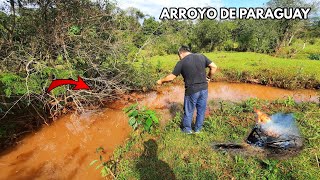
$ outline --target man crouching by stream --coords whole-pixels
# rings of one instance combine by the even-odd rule
[[[174,80],[177,76],[181,74],[183,76],[185,84],[184,109],[184,116],[182,122],[182,132],[188,134],[192,134],[192,128],[191,126],[193,117],[194,109],[197,108],[197,115],[194,129],[195,133],[200,133],[202,128],[205,115],[206,107],[208,96],[208,84],[210,80],[218,67],[206,57],[204,55],[191,53],[189,48],[186,46],[181,46],[178,51],[178,53],[180,60],[176,65],[172,73],[164,78],[157,81],[157,84],[161,85],[162,83],[167,82]],[[207,77],[206,75],[206,69],[208,66],[210,69]]]

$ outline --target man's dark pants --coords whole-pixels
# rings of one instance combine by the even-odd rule
[[[185,132],[191,132],[192,128],[191,126],[193,117],[193,114],[196,107],[197,111],[197,114],[194,131],[196,132],[201,130],[203,125],[203,122],[205,117],[206,105],[208,97],[208,89],[204,90],[202,90],[193,94],[185,96],[184,99],[184,116],[182,122],[182,130]]]

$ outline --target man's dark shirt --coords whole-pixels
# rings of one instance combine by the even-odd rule
[[[212,63],[208,58],[201,54],[189,54],[177,63],[172,73],[176,76],[177,76],[181,74],[183,76],[185,84],[185,95],[187,96],[208,88],[208,83],[206,77],[206,70],[205,70],[208,65]]]

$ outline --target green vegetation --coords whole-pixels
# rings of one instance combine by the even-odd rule
[[[114,164],[115,166],[115,162],[108,160],[110,161],[104,161],[104,157],[103,156],[104,152],[104,148],[102,147],[100,147],[96,149],[96,153],[100,154],[99,155],[99,159],[97,160],[93,160],[89,165],[89,166],[93,166],[94,164],[98,163],[95,168],[97,170],[101,169],[100,170],[101,176],[104,177],[109,176],[107,175],[112,175],[114,177],[113,173],[111,171],[115,169]]]
[[[314,88],[320,84],[320,72],[319,74],[320,64],[318,61],[312,61],[304,59],[291,59],[279,58],[264,54],[260,54],[252,52],[218,52],[214,53],[204,53],[208,58],[215,62],[220,70],[215,74],[214,80],[219,81],[244,82],[255,83],[289,89],[308,88],[306,89]],[[167,56],[157,56],[150,58],[150,62],[156,66],[160,66],[163,71],[167,73],[171,72],[178,60],[177,55],[169,55]]]
[[[298,39],[294,40],[290,46],[285,47],[279,51],[278,55],[279,57],[297,59],[310,59],[309,57],[312,55],[316,54],[320,54],[320,39],[316,38],[314,38],[309,41],[304,40],[302,39]]]
[[[44,124],[48,124],[64,113],[102,107],[107,102],[111,102],[123,94],[135,91],[145,91],[153,89],[157,79],[172,71],[178,59],[176,52],[181,43],[187,45],[195,52],[203,53],[217,64],[220,69],[214,77],[214,81],[223,81],[255,83],[289,89],[304,88],[310,89],[320,87],[320,17],[315,13],[319,5],[317,1],[295,0],[269,0],[265,7],[313,7],[309,20],[233,20],[159,21],[135,8],[122,9],[112,0],[93,1],[89,0],[70,0],[66,1],[50,0],[9,0],[1,1],[0,22],[0,151],[14,144],[22,135],[36,130]],[[156,112],[135,104],[123,110],[129,115],[129,124],[135,129],[129,141],[122,147],[116,150],[112,160],[104,160],[104,148],[98,148],[99,159],[93,161],[89,164],[99,170],[103,177],[110,175],[119,179],[296,179],[320,179],[319,171],[320,145],[320,105],[315,103],[306,103],[296,104],[291,97],[285,100],[270,102],[252,99],[239,103],[223,101],[210,103],[211,115],[205,120],[204,131],[198,135],[186,136],[180,132],[181,111],[175,112],[175,117],[161,128]],[[233,154],[213,150],[211,146],[213,142],[229,142],[242,143],[255,123],[253,108],[258,108],[270,114],[277,112],[293,112],[306,140],[304,149],[300,155],[286,160],[270,159],[253,154]],[[73,91],[73,85],[68,85],[54,89],[51,93],[46,93],[46,89],[54,79],[75,79],[80,75],[90,87],[91,91]]]
[[[50,0],[10,0],[1,2],[0,14],[0,151],[12,145],[24,134],[34,131],[65,113],[76,111],[82,112],[89,108],[98,108],[104,106],[106,102],[111,102],[126,92],[153,90],[156,80],[172,70],[177,59],[176,52],[181,43],[190,46],[193,52],[203,52],[219,66],[220,70],[215,77],[216,81],[248,82],[290,89],[319,87],[320,77],[319,68],[320,40],[320,19],[316,13],[319,3],[302,0],[270,0],[265,6],[270,7],[313,7],[309,20],[236,20],[220,21],[216,20],[176,21],[159,21],[135,8],[122,9],[112,0],[70,0],[66,1]],[[257,176],[268,173],[262,167],[267,166],[269,170],[278,175],[289,172],[290,168],[297,165],[301,170],[307,169],[314,160],[314,155],[304,156],[302,160],[295,159],[291,166],[272,161],[261,161],[251,158],[248,163],[253,167],[246,167],[246,163],[242,157],[234,158],[228,155],[224,158],[217,153],[205,148],[204,144],[212,140],[237,140],[245,134],[248,124],[244,127],[241,120],[239,127],[223,118],[230,116],[243,115],[251,111],[254,105],[259,105],[258,100],[251,100],[241,106],[243,111],[225,102],[221,102],[221,113],[230,112],[223,116],[213,116],[206,122],[207,132],[197,137],[184,137],[176,132],[176,124],[170,123],[159,137],[154,137],[159,141],[160,157],[169,163],[178,177],[227,177],[229,173],[238,178],[247,172],[251,173],[255,165],[261,165],[261,170],[252,174]],[[159,124],[155,112],[136,106],[128,109],[130,126],[152,134],[152,129]],[[51,93],[46,93],[46,89],[54,79],[75,79],[80,75],[90,87],[91,91],[73,91],[73,85],[68,85],[54,89]],[[138,177],[132,167],[133,163],[131,158],[121,161],[118,177]],[[144,139],[137,139],[128,143],[124,149],[133,149],[133,152],[140,153],[138,142]],[[100,159],[103,176],[109,170],[107,165]],[[292,100],[282,103],[284,108],[292,108]],[[198,157],[188,156],[193,150],[201,152]],[[149,156],[145,155],[139,163],[144,166]],[[201,145],[202,149],[193,149],[193,143]],[[149,141],[150,147],[157,147],[153,141]],[[231,132],[233,138],[229,139],[224,137]],[[152,162],[161,162],[158,158],[153,158]],[[304,114],[312,119],[314,114]],[[301,167],[301,161],[306,163],[306,167]],[[218,162],[216,166],[212,166],[213,162]],[[205,169],[202,175],[200,167]],[[311,178],[314,172],[309,170]],[[169,142],[165,146],[162,142]],[[174,122],[178,121],[178,116]],[[168,151],[172,147],[172,152]]]
[[[159,120],[158,119],[155,111],[146,109],[146,107],[139,108],[139,104],[134,104],[124,109],[125,113],[127,113],[129,118],[129,125],[135,130],[142,126],[143,127],[143,131],[149,132],[149,134],[151,130],[159,124]]]
[[[156,78],[149,63],[145,62],[134,67],[128,56],[135,53],[138,48],[134,46],[132,33],[141,29],[140,21],[144,16],[140,17],[138,11],[122,10],[118,9],[115,3],[107,0],[96,2],[85,0],[57,1],[36,1],[14,0],[1,2],[0,21],[0,58],[1,62],[0,69],[0,151],[13,144],[23,134],[36,130],[44,123],[48,124],[63,114],[72,111],[82,112],[88,108],[94,107],[98,108],[115,99],[121,94],[136,90],[148,90],[154,86]],[[45,92],[54,79],[77,79],[77,76],[81,76],[91,89],[90,91],[72,91],[74,86],[68,85],[57,88],[50,93]]]
[[[306,58],[317,59],[319,41],[320,21],[317,13],[318,3],[301,0],[271,0],[266,3],[266,7],[312,7],[311,18],[303,21],[293,20],[243,20],[221,21],[216,20],[180,21],[158,21],[153,17],[144,14],[138,9],[134,8],[122,9],[112,0],[93,1],[83,0],[57,1],[11,0],[3,3],[0,13],[0,57],[2,61],[0,68],[0,94],[10,99],[0,104],[1,112],[0,116],[4,116],[9,111],[16,113],[16,109],[9,108],[15,106],[30,108],[30,104],[38,104],[37,111],[43,112],[53,118],[71,110],[83,111],[86,107],[101,106],[105,99],[111,100],[123,92],[129,92],[133,90],[149,90],[153,88],[157,76],[154,70],[160,74],[162,69],[150,66],[146,59],[158,55],[176,54],[177,48],[182,44],[189,45],[194,52],[230,51],[265,53],[292,58]],[[255,73],[251,70],[256,62],[248,66],[242,66],[246,71],[227,69],[222,74],[231,80],[237,80],[246,82],[256,78],[261,80],[260,84],[273,84],[278,87],[291,88],[310,88],[315,84],[313,74],[309,75],[307,70],[293,79],[289,76],[300,72],[300,65],[284,78],[279,77],[279,73],[269,72],[270,64],[264,74]],[[80,74],[93,90],[89,92],[70,93],[72,86],[64,86],[56,89],[50,94],[46,94],[45,90],[54,79],[76,79]],[[223,63],[238,67],[233,61]],[[141,59],[142,64],[137,65],[132,63]],[[253,54],[251,59],[258,60]],[[287,85],[287,81],[296,83]],[[14,97],[19,99],[17,104]],[[267,77],[275,74],[275,77]]]
[[[160,179],[168,175],[168,172],[173,172],[176,179],[320,179],[318,171],[319,166],[320,140],[319,127],[320,112],[319,110],[320,104],[312,103],[307,103],[295,104],[290,98],[285,100],[279,100],[271,102],[252,99],[238,103],[233,103],[225,101],[219,102],[210,102],[211,116],[205,120],[203,133],[195,135],[186,135],[180,132],[179,126],[181,118],[179,112],[166,126],[161,128],[159,133],[155,134],[144,134],[141,138],[137,133],[133,133],[131,139],[122,147],[115,151],[113,158],[117,160],[117,171],[114,172],[117,179],[140,179],[144,177],[151,179]],[[212,149],[212,143],[232,142],[237,143],[242,143],[251,130],[255,123],[255,116],[252,110],[255,106],[270,114],[280,112],[289,113],[293,112],[295,116],[301,132],[306,139],[304,149],[298,156],[283,160],[266,158],[258,154],[248,153],[231,153],[220,151],[216,151]],[[149,161],[142,161],[146,156],[145,151],[157,152],[154,159],[149,157]],[[162,175],[156,172],[165,169],[168,171]],[[146,147],[145,144],[151,144],[150,141],[153,142],[151,147]]]
[[[320,54],[310,54],[308,58],[312,60],[320,60]]]

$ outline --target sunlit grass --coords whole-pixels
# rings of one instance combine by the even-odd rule
[[[293,41],[292,45],[287,47],[283,48],[283,55],[287,55],[291,53],[292,58],[297,59],[308,59],[309,55],[312,54],[320,54],[320,39],[312,39],[313,43],[310,43],[310,40],[305,42],[301,39],[298,39]],[[292,51],[294,51],[293,55],[292,52]]]
[[[215,76],[216,81],[224,80],[228,81],[249,82],[257,82],[260,84],[269,85],[277,87],[292,89],[303,88],[313,88],[320,83],[320,61],[304,59],[289,59],[274,57],[269,55],[250,52],[215,52],[211,53],[204,53],[208,58],[215,62],[220,70]],[[152,64],[162,68],[167,73],[171,72],[178,60],[177,55],[168,55],[166,56],[156,56],[149,59]]]
[[[205,120],[203,133],[198,135],[186,135],[181,133],[179,129],[180,116],[178,115],[168,123],[166,127],[162,128],[159,133],[152,135],[147,134],[141,136],[134,135],[127,145],[117,150],[114,158],[119,160],[117,175],[119,179],[138,179],[149,174],[151,179],[156,179],[162,177],[152,177],[153,171],[157,171],[160,168],[156,161],[151,166],[137,168],[137,163],[140,163],[142,155],[146,153],[143,143],[151,139],[155,140],[157,144],[157,159],[163,163],[167,164],[175,175],[176,179],[320,179],[318,160],[320,151],[319,146],[320,142],[319,133],[320,124],[318,122],[320,116],[319,105],[314,103],[292,104],[286,105],[286,100],[270,102],[253,99],[239,103],[221,102],[211,102],[210,105],[212,109],[211,116]],[[254,155],[234,154],[216,151],[211,148],[212,142],[231,142],[242,143],[255,123],[255,116],[252,110],[253,106],[258,106],[265,110],[269,115],[280,111],[285,112],[293,112],[303,135],[306,138],[304,150],[297,156],[282,160],[266,158]]]

